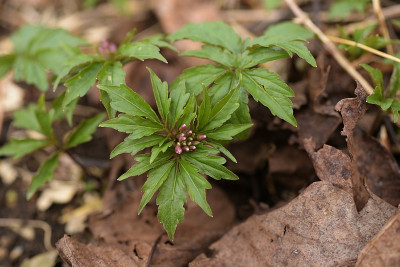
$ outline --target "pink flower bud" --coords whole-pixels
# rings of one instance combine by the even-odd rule
[[[109,51],[113,53],[115,53],[117,50],[117,48],[115,44],[113,43],[111,43],[109,47]]]
[[[197,145],[201,143],[199,141],[195,141],[194,140],[193,145]]]
[[[205,139],[206,139],[206,135],[200,135],[196,138],[200,141],[201,141]]]
[[[176,146],[175,149],[176,154],[181,154],[182,152],[182,148],[180,146]]]
[[[192,145],[192,142],[187,142],[188,147],[189,146]]]
[[[186,132],[186,135],[191,135],[193,132],[190,130]]]
[[[180,135],[178,135],[184,137],[185,135],[185,133],[180,133]]]
[[[184,146],[183,149],[183,151],[187,152],[191,151],[190,150],[188,146]]]
[[[186,124],[182,124],[179,129],[180,133],[181,132],[185,131],[187,127],[186,128]]]
[[[182,142],[186,140],[186,137],[182,136],[179,137],[179,142]]]
[[[192,150],[192,151],[196,149],[196,146],[190,146],[190,150]]]
[[[189,141],[193,141],[193,138],[191,137],[188,138]]]

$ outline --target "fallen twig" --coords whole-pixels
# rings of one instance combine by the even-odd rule
[[[294,0],[284,0],[297,18],[297,22],[305,26],[315,34],[321,41],[324,45],[327,50],[331,53],[338,63],[347,73],[361,84],[365,91],[369,94],[373,94],[373,88],[355,68],[351,64],[340,52],[336,47],[329,39],[310,19],[306,13],[301,10]]]

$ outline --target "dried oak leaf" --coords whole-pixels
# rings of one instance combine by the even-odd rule
[[[207,198],[215,216],[212,218],[207,215],[193,202],[189,201],[187,204],[187,209],[185,213],[185,221],[178,225],[173,245],[168,239],[162,226],[157,219],[157,209],[154,202],[149,203],[139,216],[137,212],[141,197],[141,193],[136,191],[125,199],[120,205],[120,208],[114,211],[110,216],[102,217],[92,216],[89,221],[89,227],[95,239],[102,241],[101,245],[91,244],[87,246],[91,250],[116,250],[121,256],[126,255],[132,258],[132,266],[139,266],[143,262],[147,262],[151,253],[151,249],[157,239],[161,236],[151,260],[152,266],[186,266],[188,262],[194,258],[203,251],[213,242],[223,235],[226,231],[232,227],[235,216],[235,210],[225,194],[217,188],[208,191]],[[91,261],[92,254],[81,254],[76,250],[69,257],[67,262],[71,262],[78,257],[85,257],[85,261]],[[68,249],[61,243],[58,248],[61,252]],[[104,255],[106,263],[112,259],[110,255]],[[122,266],[117,259],[111,266]],[[73,243],[79,248],[86,245]],[[96,264],[86,265],[87,266],[100,266]]]
[[[118,266],[125,267],[145,266],[147,260],[142,259],[135,255],[131,255],[125,252],[117,246],[111,246],[103,242],[98,242],[97,244],[91,243],[86,245],[69,236],[64,235],[64,237],[57,242],[56,246],[62,259],[72,266],[94,266],[99,267]],[[150,252],[151,247],[147,248]]]
[[[188,265],[192,267],[211,266],[311,266],[341,266],[355,263],[358,254],[371,238],[378,232],[388,219],[396,212],[396,208],[375,196],[371,197],[362,211],[358,214],[351,194],[325,181],[313,183],[300,195],[285,206],[263,215],[254,215],[245,222],[235,227],[210,247],[211,252],[208,257],[203,253]]]
[[[343,99],[336,104],[335,109],[341,113],[343,120],[344,127],[341,133],[342,135],[346,136],[347,146],[352,158],[351,161],[351,181],[354,200],[358,211],[362,210],[368,201],[370,195],[366,187],[366,177],[364,172],[362,171],[365,167],[359,159],[359,155],[356,142],[354,137],[354,133],[358,122],[366,111],[366,101],[367,95],[361,85],[357,81],[357,86],[355,90],[356,98],[349,98]]]
[[[351,194],[352,192],[350,179],[351,175],[351,160],[349,156],[340,150],[328,145],[325,145],[315,153],[315,148],[316,146],[313,140],[310,138],[303,141],[306,150],[312,160],[315,171],[320,180],[325,181],[329,181],[334,185],[350,193]]]
[[[361,252],[358,257],[356,267],[379,267],[400,266],[400,213],[398,213],[392,217],[381,230],[365,247]]]

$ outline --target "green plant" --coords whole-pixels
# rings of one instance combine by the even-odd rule
[[[98,54],[88,56],[76,48],[70,48],[71,56],[62,69],[57,72],[54,88],[62,81],[67,88],[47,111],[44,105],[44,96],[39,100],[39,104],[17,112],[14,125],[35,130],[45,135],[43,140],[29,140],[32,144],[29,149],[23,145],[23,141],[12,140],[0,149],[0,154],[19,157],[49,145],[55,146],[59,149],[45,161],[32,183],[29,197],[41,185],[51,178],[57,163],[58,153],[88,140],[103,117],[99,115],[80,124],[65,138],[66,142],[61,143],[54,137],[51,125],[64,114],[70,123],[76,102],[98,81],[102,101],[109,115],[109,120],[101,123],[100,127],[109,127],[128,134],[125,140],[111,152],[111,158],[126,152],[134,155],[137,163],[118,179],[122,180],[148,172],[148,178],[142,189],[143,195],[139,209],[139,213],[158,190],[156,202],[159,207],[158,217],[172,240],[177,225],[184,218],[184,204],[187,200],[186,192],[211,217],[212,212],[206,200],[205,190],[212,187],[203,175],[218,179],[238,180],[236,175],[222,165],[227,161],[219,153],[236,162],[232,154],[224,147],[229,141],[247,136],[246,131],[252,126],[248,105],[248,94],[268,108],[275,115],[295,126],[291,99],[293,92],[277,74],[258,67],[258,64],[297,54],[311,65],[316,67],[316,62],[304,44],[312,35],[307,30],[293,23],[284,23],[270,27],[263,35],[252,40],[242,40],[232,28],[222,22],[207,22],[199,24],[189,24],[168,37],[169,42],[186,39],[204,43],[201,49],[182,53],[181,56],[192,56],[212,60],[217,64],[207,64],[187,69],[169,86],[160,80],[153,71],[149,70],[158,112],[154,111],[139,95],[125,85],[125,73],[122,66],[135,59],[143,60],[153,58],[166,62],[159,52],[159,47],[174,48],[159,35],[137,42],[132,42],[134,31],[118,46],[105,42],[98,48]],[[21,123],[21,118],[29,118],[36,123],[25,125]]]
[[[350,1],[344,0],[336,0],[331,6],[328,15],[329,19],[341,19],[345,18],[351,14],[352,12],[356,12],[360,13],[364,12],[370,2],[370,0],[354,0]]]

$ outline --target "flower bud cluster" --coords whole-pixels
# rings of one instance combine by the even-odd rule
[[[205,138],[206,140],[206,135],[198,135],[196,134],[185,125],[187,124],[182,124],[184,125],[181,125],[176,134],[175,138],[176,138],[174,143],[175,149],[175,153],[177,154],[181,154],[184,152],[194,151],[195,150],[197,145],[201,143]]]
[[[114,43],[110,43],[106,40],[103,40],[101,45],[98,46],[98,50],[102,57],[106,58],[111,57],[109,56],[117,51],[117,47]]]

